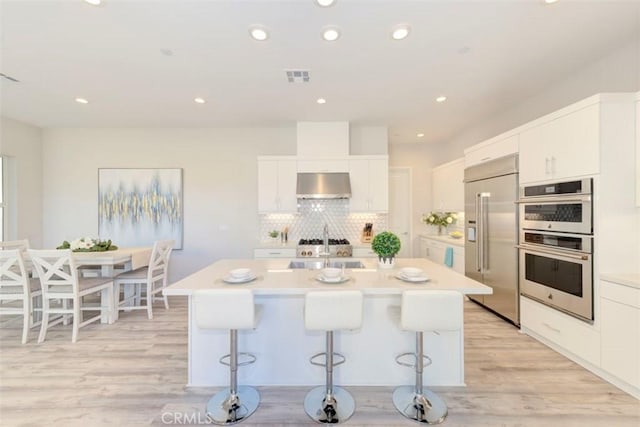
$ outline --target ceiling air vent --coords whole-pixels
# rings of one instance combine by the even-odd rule
[[[310,81],[310,77],[309,70],[285,70],[288,82],[291,83],[307,83]]]
[[[10,76],[3,74],[5,73],[0,73],[0,77],[4,78],[13,82],[18,82],[20,81]]]

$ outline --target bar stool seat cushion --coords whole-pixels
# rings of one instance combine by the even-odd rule
[[[255,306],[252,292],[247,289],[204,289],[196,291],[192,296],[195,316],[198,327],[204,329],[223,329],[227,330],[250,329],[254,329],[260,316],[261,310],[261,306]]]
[[[360,328],[362,324],[363,308],[363,294],[359,291],[314,291],[306,293],[305,300],[305,327],[309,330],[314,330],[329,331],[347,329],[356,329]]]
[[[463,321],[462,316],[463,297],[461,293],[456,291],[438,290],[409,290],[403,292],[402,297],[401,320],[401,328],[410,331],[455,331],[461,329]]]

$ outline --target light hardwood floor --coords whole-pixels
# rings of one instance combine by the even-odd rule
[[[152,321],[147,320],[145,311],[123,313],[115,325],[93,324],[80,330],[78,342],[72,345],[70,326],[57,326],[50,330],[44,343],[36,344],[37,330],[31,330],[29,344],[20,345],[20,319],[2,318],[0,332],[0,426],[96,426],[181,425],[187,420],[194,424],[207,424],[203,410],[214,389],[185,389],[187,363],[186,300],[172,297],[169,312],[158,304]],[[640,402],[529,337],[519,333],[517,329],[470,302],[465,302],[466,388],[436,388],[449,406],[449,416],[442,426],[581,426],[640,426]],[[257,412],[241,426],[313,425],[302,409],[302,399],[308,388],[260,387],[262,402]],[[418,424],[404,419],[395,411],[390,399],[391,387],[352,387],[357,403],[357,412],[346,426],[409,426]],[[396,368],[391,364],[380,369]]]

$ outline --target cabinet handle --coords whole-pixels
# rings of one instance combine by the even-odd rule
[[[549,165],[550,161],[548,157],[545,157],[545,173],[547,176],[550,172],[550,170]]]
[[[556,173],[556,159],[553,155],[551,158],[551,171],[552,175],[555,175]]]
[[[555,332],[560,333],[562,332],[558,329],[551,326],[545,322],[542,322],[542,326],[543,325],[549,329]]]
[[[490,155],[489,157],[485,157],[480,159],[481,162],[483,162],[491,159]]]

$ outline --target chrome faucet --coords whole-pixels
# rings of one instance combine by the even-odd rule
[[[324,267],[326,268],[330,266],[330,257],[329,240],[329,236],[328,225],[326,222],[323,229],[323,239],[324,247],[322,255],[325,257],[324,263]]]

